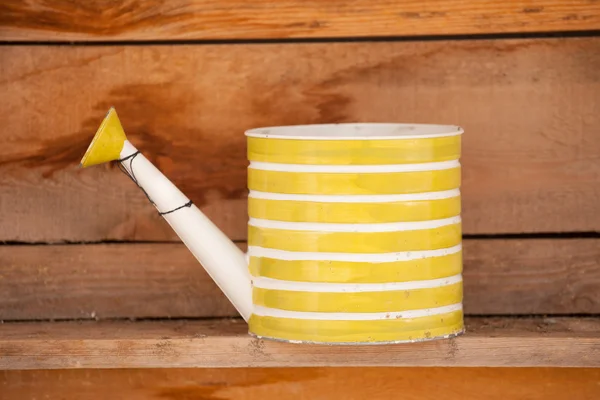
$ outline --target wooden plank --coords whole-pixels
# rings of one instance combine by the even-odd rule
[[[189,251],[181,244],[112,244],[104,245],[24,246],[0,246],[0,320],[47,319],[142,318],[149,317],[205,317],[238,316],[237,312]]]
[[[247,234],[245,129],[265,125],[330,122],[369,121],[456,123],[466,128],[463,150],[463,224],[465,234],[577,231],[600,231],[600,143],[596,134],[600,121],[600,37],[538,40],[465,41],[203,46],[166,46],[0,47],[0,115],[3,144],[0,148],[0,240],[35,242],[121,240],[175,240],[173,233],[137,187],[114,166],[80,170],[77,166],[104,114],[114,104],[132,141],[233,239],[244,240]]]
[[[243,320],[170,321],[136,322],[108,321],[98,322],[58,322],[6,323],[0,326],[0,369],[68,369],[91,368],[175,368],[302,367],[349,366],[494,367],[600,367],[600,319],[562,318],[551,319],[533,318],[472,318],[467,320],[468,334],[454,339],[416,343],[409,345],[374,345],[351,346],[301,345],[254,339],[246,333],[247,327]]]
[[[180,244],[105,244],[101,245],[0,246],[0,320],[140,318],[157,317],[193,317],[238,316],[236,311],[184,246]],[[532,240],[464,240],[464,304],[466,313],[484,315],[501,314],[600,314],[600,239]]]
[[[48,41],[187,40],[362,37],[393,36],[442,35],[574,31],[600,29],[600,5],[594,0],[563,0],[513,1],[509,2],[497,0],[469,1],[463,0],[425,1],[411,0],[407,1],[333,0],[322,1],[264,0],[249,2],[238,0],[207,0],[133,1],[108,3],[97,1],[80,3],[40,0],[29,1],[5,0],[0,6],[0,39],[7,41]]]
[[[403,400],[435,400],[441,398],[451,400],[496,400],[517,399],[540,400],[562,399],[595,400],[599,395],[600,369],[588,368],[559,369],[546,368],[365,368],[310,368],[196,369],[57,370],[35,371],[0,371],[0,390],[5,400],[43,399],[84,400],[116,399],[139,400],[157,399],[178,400],[259,400],[275,398],[281,400],[303,399],[326,400],[336,397],[351,400],[370,399],[379,400],[396,398],[400,392]]]
[[[465,311],[471,314],[487,315],[498,314],[600,314],[600,239],[547,239],[537,240],[520,239],[518,240],[465,240],[464,245],[464,269]]]

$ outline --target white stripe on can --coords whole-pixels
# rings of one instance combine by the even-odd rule
[[[248,246],[248,256],[251,257],[276,259],[288,261],[329,261],[352,262],[384,263],[415,260],[428,258],[441,257],[457,253],[462,250],[462,244],[457,245],[449,248],[419,251],[411,251],[388,253],[338,253],[316,252],[297,252],[266,248],[255,246]]]
[[[333,283],[311,282],[304,282],[281,280],[263,277],[257,277],[252,280],[253,287],[261,289],[291,291],[329,293],[359,293],[372,292],[399,291],[437,288],[451,285],[462,282],[462,275],[458,274],[453,276],[429,280],[398,282],[376,283]]]
[[[258,316],[295,319],[312,320],[367,320],[406,319],[424,317],[435,315],[445,314],[463,310],[462,304],[458,303],[452,305],[425,309],[400,311],[396,312],[360,313],[344,313],[334,312],[330,313],[320,312],[307,312],[291,311],[271,308],[260,306],[254,306],[253,313]]]
[[[443,170],[460,167],[460,160],[451,160],[450,161],[410,164],[361,165],[323,165],[301,164],[288,164],[253,161],[250,162],[248,168],[252,169],[268,171],[308,173],[382,173],[405,172],[413,172]]]
[[[452,190],[433,192],[429,192],[409,194],[393,194],[371,195],[324,195],[272,193],[250,190],[249,197],[257,199],[270,200],[319,202],[332,203],[384,203],[393,202],[412,201],[435,200],[446,199],[460,196],[460,189],[452,189]]]
[[[322,223],[300,222],[292,222],[250,218],[248,224],[251,226],[262,228],[301,231],[340,232],[386,232],[409,231],[431,229],[461,223],[461,216],[455,216],[449,218],[434,220],[411,222],[373,223],[358,224],[348,223]]]

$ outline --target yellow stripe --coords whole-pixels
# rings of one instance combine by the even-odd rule
[[[249,198],[248,209],[250,217],[263,219],[293,222],[353,223],[367,223],[404,222],[443,219],[459,215],[461,210],[461,200],[459,196],[449,198],[429,200],[407,201],[401,201],[385,203],[338,203],[280,200],[270,200],[254,198]]]
[[[398,291],[354,292],[335,293],[331,292],[311,292],[265,289],[253,287],[253,304],[267,307],[292,311],[313,312],[352,312],[359,313],[401,311],[440,307],[462,302],[462,281],[458,283],[434,288],[405,290]]]
[[[249,189],[258,191],[293,194],[324,194],[328,195],[357,194],[391,194],[414,193],[441,191],[459,188],[461,179],[459,166],[451,169],[428,171],[384,173],[306,173],[259,170],[252,168],[248,168],[248,185]]]
[[[298,231],[248,226],[248,245],[289,251],[306,252],[374,253],[389,253],[393,252],[431,250],[452,247],[461,243],[461,222],[436,228],[419,230],[384,232],[333,232],[311,231]]]
[[[463,311],[457,311],[450,313],[417,318],[359,321],[335,320],[312,320],[281,318],[252,315],[249,321],[249,330],[251,334],[275,339],[333,343],[364,343],[420,340],[458,334],[464,329],[463,316]]]
[[[372,283],[401,282],[436,279],[456,275],[462,273],[462,251],[444,256],[424,258],[407,261],[402,261],[379,263],[331,261],[295,260],[282,260],[260,257],[250,257],[249,269],[253,277],[266,277],[281,280],[306,282],[345,283]]]
[[[420,163],[445,161],[459,159],[461,152],[461,135],[447,137],[414,139],[384,140],[302,140],[247,137],[248,159],[252,161],[279,163],[325,165],[362,165]]]

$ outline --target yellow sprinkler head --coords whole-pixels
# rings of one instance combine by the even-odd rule
[[[108,112],[97,131],[92,141],[82,159],[80,165],[82,167],[87,167],[112,161],[119,159],[124,143],[127,139],[115,109],[111,107]]]

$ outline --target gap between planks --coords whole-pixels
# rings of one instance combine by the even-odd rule
[[[600,318],[466,318],[467,333],[459,338],[402,345],[340,346],[288,344],[253,338],[247,334],[247,325],[240,319],[226,319],[199,321],[109,322],[13,323],[0,325],[0,369],[139,368],[179,368],[298,367],[366,366],[461,367],[600,367]]]

